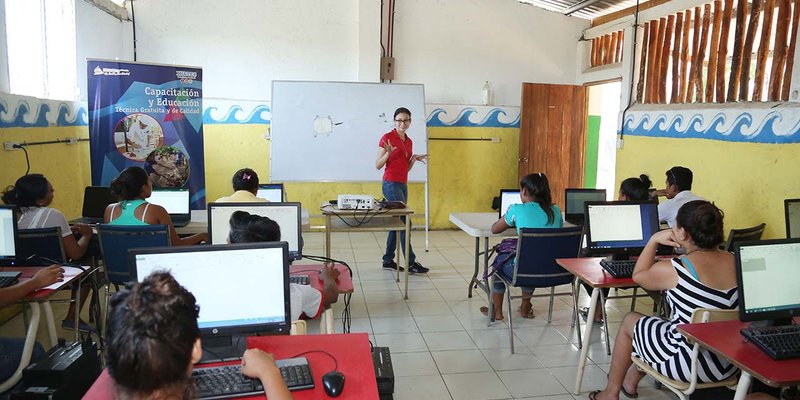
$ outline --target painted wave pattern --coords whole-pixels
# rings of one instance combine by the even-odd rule
[[[213,117],[219,114],[217,107],[210,106],[205,109],[203,115],[203,124],[270,124],[271,120],[271,111],[268,105],[258,105],[247,115],[241,118],[238,117],[243,115],[243,108],[238,105],[233,105],[219,118]]]
[[[784,120],[784,114],[779,110],[772,110],[763,115],[758,115],[754,117],[752,113],[744,112],[733,115],[720,112],[708,118],[702,114],[696,114],[689,116],[678,114],[669,115],[662,113],[655,116],[651,114],[639,114],[626,117],[623,127],[624,134],[634,136],[707,139],[736,142],[765,143],[777,144],[792,143],[800,143],[800,120]]]
[[[54,126],[88,126],[88,116],[85,104],[64,102],[59,103],[57,107],[57,114],[52,112],[50,103],[40,102],[35,106],[36,110],[32,112],[32,108],[27,100],[20,99],[12,110],[4,99],[0,99],[0,128],[43,127]]]
[[[436,108],[430,114],[426,122],[427,127],[481,127],[504,128],[519,128],[520,124],[520,117],[518,112],[512,119],[506,111],[500,108],[492,108],[480,121],[473,121],[474,117],[478,115],[478,111],[470,107],[468,107],[461,110],[455,118],[451,120],[445,120],[448,116],[448,112],[442,108]]]

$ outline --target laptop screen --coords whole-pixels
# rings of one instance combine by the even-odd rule
[[[565,216],[569,217],[576,216],[581,219],[584,215],[584,203],[591,201],[606,201],[606,189],[573,189],[569,188],[565,190]]]
[[[260,184],[256,196],[270,201],[271,202],[282,202],[284,197],[284,188],[282,183],[274,183],[270,184]]]
[[[17,228],[17,221],[15,217],[14,206],[0,206],[0,260],[13,261],[16,254],[16,245],[15,241]]]
[[[787,238],[800,238],[800,199],[785,199],[785,205],[786,234]]]
[[[519,189],[501,189],[500,195],[501,203],[499,214],[499,218],[502,218],[506,213],[509,207],[514,204],[521,204],[522,202]]]
[[[190,213],[190,194],[188,189],[155,189],[147,200],[147,201],[153,204],[159,205],[165,208],[168,214],[173,215],[184,215],[188,216]]]
[[[267,217],[273,220],[279,225],[281,233],[281,241],[287,241],[290,259],[300,259],[303,251],[300,245],[301,225],[301,206],[299,202],[271,202],[269,203],[209,203],[208,208],[208,230],[212,245],[226,244],[230,231],[230,217],[236,211],[244,211],[256,215]]]

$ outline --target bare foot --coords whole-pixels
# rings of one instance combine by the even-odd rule
[[[499,321],[504,319],[504,317],[502,313],[502,311],[499,311],[495,310],[495,320]],[[484,306],[482,306],[481,308],[480,306],[480,311],[483,315],[488,316],[488,307]]]
[[[638,370],[635,365],[631,365],[631,367],[627,370],[622,384],[622,388],[624,392],[631,395],[627,397],[636,396],[638,393],[638,384],[640,380],[644,377],[645,373]]]

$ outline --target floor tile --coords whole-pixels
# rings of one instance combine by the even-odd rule
[[[457,331],[465,329],[454,315],[438,315],[436,316],[415,316],[414,319],[415,319],[420,332],[430,332],[453,331]]]
[[[382,318],[371,318],[372,328],[375,334],[398,333],[408,333],[419,332],[419,329],[413,317],[384,317]]]
[[[428,348],[420,333],[396,333],[392,334],[374,334],[378,346],[389,347],[392,354],[406,352],[415,352],[428,351]]]
[[[457,332],[424,332],[422,334],[428,347],[431,351],[454,350],[466,350],[477,349],[475,344],[465,330]]]
[[[454,351],[433,351],[431,354],[439,370],[443,374],[493,371],[491,366],[479,350],[456,350]]]
[[[394,372],[396,377],[427,375],[434,375],[439,376],[439,371],[430,352],[423,352],[395,353],[391,354],[391,359]]]
[[[408,306],[414,316],[445,316],[454,315],[449,306],[442,300],[440,301],[408,302]],[[414,294],[410,293],[410,297]],[[422,292],[428,292],[427,290]]]
[[[496,372],[497,371],[544,368],[544,366],[530,351],[527,347],[517,347],[512,355],[509,348],[503,348],[481,349],[484,356]]]
[[[450,400],[452,399],[444,382],[441,376],[437,373],[426,376],[412,376],[408,377],[398,376],[395,380],[395,389],[393,398],[396,400],[418,400],[422,399],[431,400]]]
[[[530,369],[525,370],[499,371],[498,375],[505,385],[511,394],[515,397],[540,396],[562,394],[568,394],[567,389],[546,369]]]
[[[454,400],[505,399],[512,396],[505,387],[495,372],[479,372],[477,373],[451,374],[443,374],[442,376],[453,399]]]

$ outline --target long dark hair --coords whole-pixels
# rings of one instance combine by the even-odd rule
[[[193,398],[193,383],[187,372],[192,360],[193,346],[201,334],[197,323],[199,307],[194,296],[177,282],[169,272],[156,271],[139,283],[130,284],[112,298],[108,324],[106,353],[109,372],[120,390],[132,397],[147,397],[157,390],[164,390],[175,393],[183,393],[184,398]]]
[[[544,173],[535,173],[527,175],[520,180],[520,187],[523,189],[527,189],[528,194],[534,197],[535,200],[540,206],[546,214],[548,219],[548,225],[553,223],[555,219],[555,215],[552,208],[553,202],[548,179]]]
[[[623,180],[620,186],[620,194],[625,195],[630,201],[644,201],[649,199],[649,188],[653,185],[647,174],[642,174],[637,178],[633,177]]]
[[[21,177],[16,181],[14,186],[10,186],[3,192],[2,199],[5,204],[13,204],[18,208],[38,206],[37,201],[46,197],[49,189],[49,185],[47,179],[41,174],[29,174]]]
[[[724,213],[712,203],[702,200],[696,200],[685,203],[679,210],[676,217],[677,226],[684,228],[697,246],[703,249],[716,249],[723,240]]]
[[[110,185],[110,189],[113,195],[120,200],[130,200],[138,198],[141,195],[142,187],[146,185],[149,180],[149,177],[147,173],[143,168],[137,166],[133,166],[124,169],[118,176],[111,181]]]

